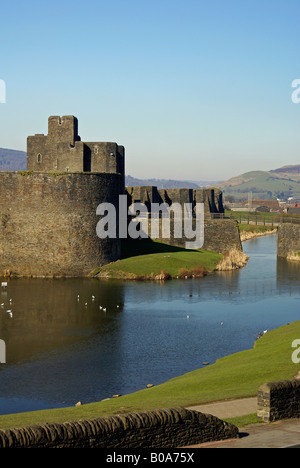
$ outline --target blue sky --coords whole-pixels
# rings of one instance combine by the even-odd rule
[[[150,0],[111,0],[61,1],[11,0],[0,4],[0,78],[6,82],[6,104],[0,104],[0,147],[26,150],[26,136],[38,133],[47,133],[47,120],[50,115],[76,115],[79,120],[79,132],[83,141],[114,141],[126,147],[126,173],[141,178],[153,177],[192,180],[221,180],[252,170],[268,170],[287,164],[300,164],[300,106],[292,103],[292,81],[300,78],[300,0]]]

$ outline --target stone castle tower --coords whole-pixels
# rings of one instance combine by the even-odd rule
[[[71,172],[114,173],[124,174],[125,179],[125,151],[124,147],[112,142],[82,142],[78,132],[78,121],[76,117],[72,116],[50,116],[48,120],[48,135],[38,134],[34,136],[29,136],[27,140],[27,170],[37,172]]]
[[[0,199],[0,276],[59,277],[78,277],[87,276],[96,268],[120,258],[121,246],[119,239],[100,239],[95,232],[99,217],[96,213],[98,205],[107,201],[118,207],[119,195],[125,194],[125,148],[114,143],[89,142],[84,144],[78,134],[78,119],[73,116],[53,116],[49,118],[48,136],[38,134],[27,138],[27,171],[15,172],[0,172],[0,188],[2,195]]]

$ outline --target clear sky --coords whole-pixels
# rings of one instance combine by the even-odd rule
[[[268,170],[288,164],[300,164],[300,104],[292,104],[292,81],[300,78],[300,0],[50,0],[11,0],[0,4],[0,78],[6,82],[6,104],[0,104],[0,147],[26,150],[26,136],[46,132],[49,115],[75,115],[79,120],[79,133],[83,141],[114,141],[126,147],[126,173],[141,178],[153,177],[192,180],[221,180],[252,170]]]

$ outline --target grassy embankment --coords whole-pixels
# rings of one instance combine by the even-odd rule
[[[145,389],[138,392],[101,402],[74,407],[4,416],[0,416],[0,428],[16,427],[48,423],[57,423],[82,419],[101,417],[128,412],[149,410],[157,408],[176,407],[187,407],[210,402],[231,399],[251,397],[256,396],[259,386],[267,382],[272,382],[293,378],[300,370],[300,364],[294,364],[291,359],[293,350],[292,345],[293,341],[300,338],[300,321],[270,331],[257,341],[252,349],[222,358],[211,365],[175,378],[155,387]],[[250,418],[227,419],[239,426],[249,422],[255,422],[256,416],[252,414]]]
[[[127,241],[123,243],[123,255],[121,260],[105,266],[94,271],[91,275],[103,278],[132,279],[135,280],[153,280],[190,277],[202,277],[206,274],[215,270],[217,263],[221,260],[223,256],[217,253],[203,250],[187,250],[183,248],[168,245],[148,239],[138,241]]]

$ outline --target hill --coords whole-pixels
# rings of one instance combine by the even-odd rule
[[[215,184],[217,187],[222,190],[225,196],[233,196],[234,198],[243,200],[248,198],[249,192],[252,192],[254,198],[269,200],[275,198],[286,199],[290,197],[300,197],[300,165],[296,166],[285,166],[278,169],[267,171],[251,171],[232,178],[224,182]]]
[[[135,178],[129,175],[125,178],[125,184],[127,187],[140,186],[155,186],[159,189],[183,188],[197,189],[208,186],[214,182],[204,181],[199,181],[195,182],[189,181],[184,181],[168,179],[141,179]]]
[[[17,171],[26,170],[26,152],[19,151],[0,148],[0,171]]]
[[[167,179],[139,179],[128,175],[125,182],[127,187],[134,186],[156,186],[160,189],[165,188],[187,188],[196,189],[204,187],[209,185],[214,182],[204,181],[195,182],[189,181],[183,181]],[[0,171],[21,171],[26,170],[26,152],[0,148]]]

